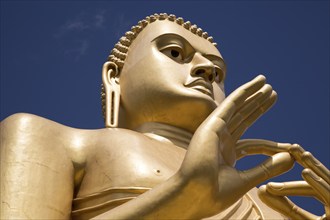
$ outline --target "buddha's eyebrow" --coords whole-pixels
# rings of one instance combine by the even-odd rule
[[[189,43],[190,42],[183,37],[174,33],[165,33],[167,34],[163,34],[159,36],[158,36],[152,40],[152,42],[160,40],[165,43],[167,43],[171,42],[172,39],[178,40],[185,44],[186,45],[181,45],[183,46],[187,46],[191,48],[195,48]]]

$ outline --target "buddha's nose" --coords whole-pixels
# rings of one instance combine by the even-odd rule
[[[213,63],[209,60],[198,53],[197,52],[194,56],[192,61],[194,65],[191,71],[191,76],[196,77],[201,77],[208,81],[212,83],[215,79],[215,68]]]

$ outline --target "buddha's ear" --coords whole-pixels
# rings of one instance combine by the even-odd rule
[[[119,110],[120,102],[120,94],[119,75],[118,66],[113,62],[107,61],[109,62],[104,63],[102,71],[102,79],[105,91],[105,127],[109,128],[113,128],[118,127]]]
[[[115,83],[119,85],[119,72],[117,64],[116,64],[113,62],[108,61],[104,63],[102,71],[102,77],[103,83],[104,85],[108,84]]]

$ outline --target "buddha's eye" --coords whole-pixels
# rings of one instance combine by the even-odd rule
[[[214,81],[218,83],[221,83],[224,79],[224,74],[222,70],[217,66],[215,66],[215,79]]]
[[[178,62],[182,62],[184,61],[184,57],[182,48],[178,46],[174,45],[170,45],[166,47],[161,49],[160,51],[167,56],[172,59]]]
[[[180,56],[180,52],[174,49],[172,49],[171,52],[171,56],[175,58],[176,58]]]

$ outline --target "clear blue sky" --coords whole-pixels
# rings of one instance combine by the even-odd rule
[[[268,81],[278,93],[279,97],[277,104],[246,133],[245,138],[260,138],[282,142],[299,143],[329,167],[329,10],[329,1],[157,1],[69,1],[1,1],[1,96],[0,121],[15,112],[27,112],[42,116],[69,126],[81,128],[103,128],[103,123],[99,94],[101,79],[101,67],[112,47],[127,30],[139,20],[150,14],[162,12],[172,13],[197,24],[214,37],[228,66],[228,75],[226,83],[227,95],[237,87],[260,73],[266,75]],[[318,214],[323,212],[322,206],[308,199],[297,199],[299,204]],[[300,174],[301,168],[297,164],[295,170],[276,180],[301,180]],[[239,162],[238,167],[243,168],[256,163],[254,158]]]

